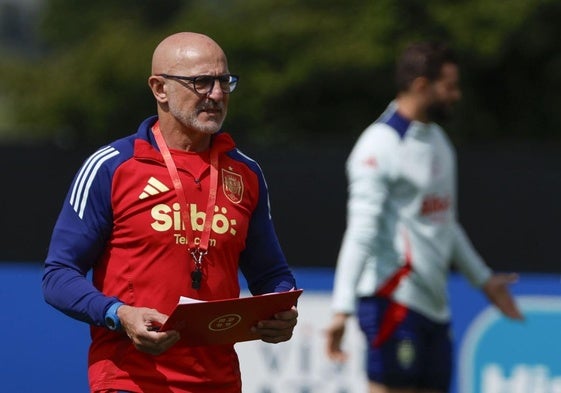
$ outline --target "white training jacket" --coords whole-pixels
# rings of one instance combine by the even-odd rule
[[[447,276],[452,264],[476,287],[480,287],[492,273],[474,249],[456,218],[456,162],[455,151],[442,129],[435,123],[428,124],[407,120],[396,112],[396,105],[392,102],[382,116],[362,133],[348,158],[347,169],[349,198],[347,208],[347,226],[337,261],[333,297],[334,312],[355,313],[357,297],[374,295],[409,258],[412,270],[391,293],[391,299],[438,322],[444,322],[450,319],[447,291]]]

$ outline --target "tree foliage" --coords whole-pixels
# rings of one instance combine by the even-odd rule
[[[305,143],[309,139],[336,140],[356,134],[372,121],[394,95],[393,66],[397,53],[410,41],[424,39],[447,40],[461,54],[464,98],[454,125],[455,138],[461,141],[489,138],[518,138],[555,139],[561,123],[558,113],[561,78],[560,24],[561,5],[553,0],[512,0],[501,2],[482,0],[445,1],[385,0],[373,1],[297,0],[207,0],[203,1],[107,0],[85,3],[62,0],[50,0],[45,5],[41,27],[40,56],[5,59],[0,68],[0,79],[6,88],[2,95],[16,129],[73,143],[99,143],[134,131],[141,119],[155,112],[155,104],[146,84],[153,49],[164,36],[177,31],[198,31],[212,36],[227,52],[231,72],[241,75],[239,87],[232,98],[226,127],[239,135],[260,143]]]

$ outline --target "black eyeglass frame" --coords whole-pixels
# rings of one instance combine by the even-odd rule
[[[199,94],[204,95],[209,94],[213,89],[216,81],[218,81],[220,88],[224,94],[229,94],[234,91],[236,87],[239,80],[239,76],[232,74],[225,74],[216,76],[210,75],[182,76],[162,73],[155,75],[168,79],[174,79],[188,82],[192,85],[195,92]],[[207,83],[207,86],[204,91],[200,91],[197,87],[197,81],[203,78],[212,80],[212,83]],[[226,90],[223,88],[222,83],[227,83],[228,89]]]

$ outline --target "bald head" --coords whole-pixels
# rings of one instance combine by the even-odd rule
[[[155,75],[165,73],[175,73],[180,72],[186,75],[191,75],[201,73],[205,67],[227,66],[227,62],[225,54],[218,44],[208,36],[202,34],[189,32],[180,32],[167,37],[158,45],[154,52],[152,60],[152,74]]]

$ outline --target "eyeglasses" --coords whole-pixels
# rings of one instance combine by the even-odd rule
[[[191,77],[165,74],[156,74],[159,76],[170,79],[174,79],[188,82],[192,85],[196,93],[203,95],[209,94],[214,87],[216,81],[218,81],[220,88],[224,94],[228,94],[235,90],[239,78],[237,75],[227,74],[217,76],[205,75],[195,76]]]

